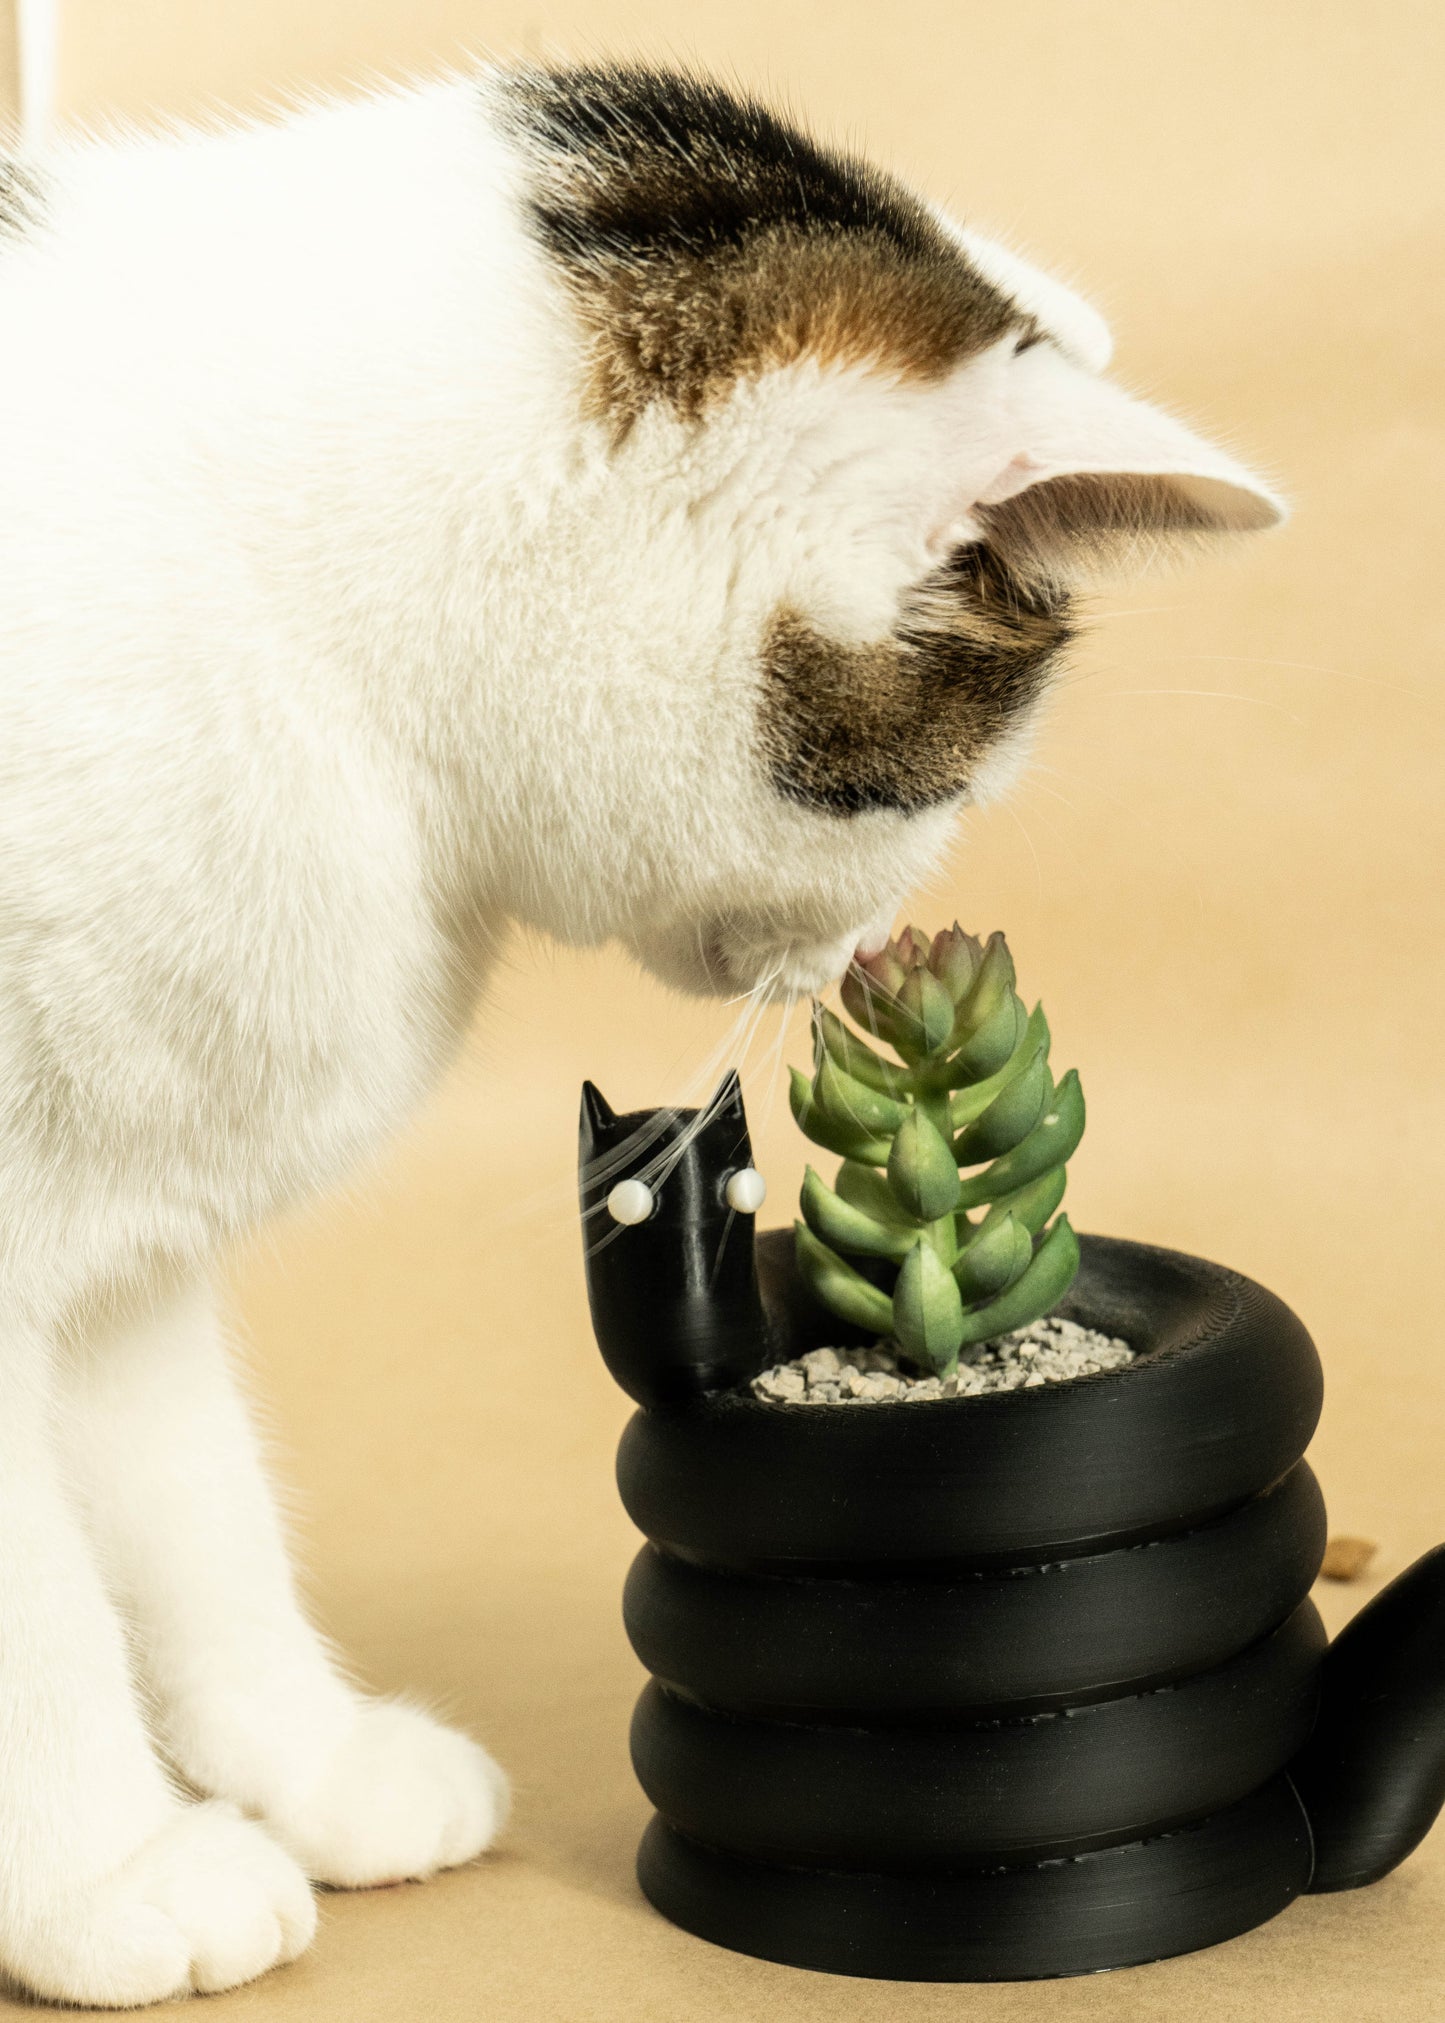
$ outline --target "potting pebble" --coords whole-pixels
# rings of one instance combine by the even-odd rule
[[[857,1349],[820,1348],[760,1373],[752,1382],[753,1394],[769,1401],[800,1404],[908,1402],[1043,1386],[1122,1367],[1135,1359],[1129,1344],[1065,1319],[1045,1318],[984,1345],[969,1362],[961,1362],[955,1378],[912,1374],[886,1345]]]

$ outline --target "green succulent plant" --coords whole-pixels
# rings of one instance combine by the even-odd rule
[[[795,1225],[797,1265],[815,1294],[840,1317],[894,1339],[909,1360],[944,1377],[955,1373],[961,1354],[1049,1312],[1069,1289],[1079,1266],[1078,1242],[1066,1215],[1056,1213],[1066,1187],[1066,1164],[1084,1133],[1085,1107],[1078,1075],[1072,1069],[1055,1084],[1049,1064],[1050,1032],[1040,1005],[1027,1012],[1016,991],[1014,964],[1001,933],[982,943],[955,926],[929,941],[909,928],[874,957],[853,963],[842,985],[842,1003],[869,1041],[820,1004],[814,1006],[814,1074],[791,1070],[792,1113],[807,1137],[844,1160],[830,1189],[810,1165],[801,1193],[802,1220]],[[869,1040],[885,1042],[899,1058],[887,1060]],[[870,1262],[868,1277],[848,1261],[848,1255]]]

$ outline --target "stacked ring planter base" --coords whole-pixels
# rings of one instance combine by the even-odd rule
[[[1425,1557],[1359,1617],[1331,1651],[1309,1595],[1326,1540],[1323,1500],[1303,1455],[1321,1409],[1321,1367],[1303,1326],[1274,1296],[1221,1266],[1132,1243],[1090,1237],[1065,1312],[1135,1346],[1132,1365],[1059,1386],[916,1404],[809,1406],[758,1400],[746,1385],[758,1368],[849,1332],[811,1303],[792,1270],[790,1231],[754,1238],[750,1217],[713,1211],[730,1170],[749,1163],[739,1097],[729,1133],[689,1145],[647,1224],[589,1249],[589,1288],[602,1353],[640,1404],[618,1454],[622,1500],[645,1537],[623,1602],[629,1639],[652,1676],[633,1717],[637,1777],[657,1811],[639,1849],[638,1878],[652,1904],[685,1930],[734,1949],[802,1967],[898,1979],[979,1981],[1088,1973],[1199,1949],[1264,1923],[1304,1891],[1351,1887],[1387,1872],[1421,1839],[1445,1796],[1445,1547]],[[596,1210],[589,1170],[616,1179],[616,1152],[645,1126],[654,1157],[662,1113],[616,1119],[593,1091],[584,1105],[584,1210]]]

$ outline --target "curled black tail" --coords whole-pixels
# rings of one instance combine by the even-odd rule
[[[1339,1891],[1373,1883],[1402,1862],[1418,1845],[1445,1804],[1445,1544],[1426,1553],[1368,1604],[1332,1644],[1323,1663],[1321,1708],[1312,1738],[1290,1766],[1290,1775],[1306,1811],[1316,1846],[1311,1892]]]

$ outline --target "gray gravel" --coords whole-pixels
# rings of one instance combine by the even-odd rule
[[[1046,1318],[983,1346],[969,1363],[961,1363],[956,1378],[916,1377],[901,1371],[894,1353],[887,1346],[859,1349],[820,1348],[790,1362],[773,1366],[752,1380],[753,1394],[769,1401],[801,1404],[907,1402],[1045,1386],[1125,1366],[1135,1358],[1129,1344],[1067,1320]]]

